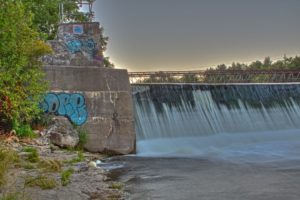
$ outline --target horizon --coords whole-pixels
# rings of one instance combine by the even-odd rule
[[[261,61],[266,57],[270,57],[274,61],[282,59],[285,55],[290,58],[299,55],[300,49],[300,43],[299,36],[300,32],[299,11],[300,1],[290,0],[284,2],[277,0],[267,0],[261,1],[255,0],[241,3],[235,0],[222,1],[218,0],[209,1],[189,0],[183,2],[179,0],[157,0],[149,1],[129,0],[121,2],[117,0],[97,0],[94,6],[95,18],[104,28],[104,34],[110,38],[105,55],[110,57],[116,68],[125,68],[129,71],[160,71],[183,70],[201,70],[223,64],[229,65],[234,62],[245,63],[247,64],[257,60]]]

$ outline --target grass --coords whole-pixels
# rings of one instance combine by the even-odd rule
[[[28,170],[35,169],[36,169],[36,166],[31,163],[26,163],[28,162],[24,163],[21,167],[23,167],[23,168]]]
[[[36,177],[26,177],[25,180],[25,186],[32,187],[38,186],[39,187],[44,190],[48,189],[52,189],[56,187],[57,185],[56,180],[54,178],[50,178],[46,176],[42,175],[40,175]]]
[[[61,182],[62,186],[66,186],[67,185],[71,182],[70,179],[72,175],[74,172],[73,168],[70,168],[62,172],[61,177]]]
[[[84,156],[82,152],[80,151],[77,152],[77,157],[76,157],[71,160],[65,161],[64,163],[68,164],[72,164],[84,161]]]
[[[1,198],[0,196],[0,200],[19,200],[20,198],[20,194],[18,193],[7,193],[9,194],[4,194]]]
[[[79,140],[79,141],[76,147],[77,150],[82,150],[84,149],[84,145],[87,143],[88,139],[88,133],[85,129],[81,128],[76,128],[78,132]]]
[[[7,148],[1,147],[0,148],[0,186],[4,185],[6,182],[6,175],[10,167],[11,167],[17,162],[19,162],[19,157],[17,153],[13,150]]]
[[[42,169],[43,169],[44,172],[60,172],[62,169],[62,163],[58,160],[53,159],[50,159],[46,160],[42,160],[38,163],[38,167]]]
[[[25,147],[23,150],[23,152],[25,152],[29,153],[27,157],[27,161],[34,163],[38,162],[40,160],[39,155],[39,154],[36,148],[30,147]]]
[[[122,190],[123,186],[123,184],[121,183],[112,183],[109,187],[109,188],[118,190]]]
[[[121,200],[122,198],[123,197],[119,194],[113,194],[108,196],[108,200]]]

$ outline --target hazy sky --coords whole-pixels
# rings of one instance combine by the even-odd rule
[[[282,58],[284,54],[288,56],[300,55],[300,0],[96,0],[94,7],[96,18],[105,29],[105,33],[110,39],[106,55],[110,57],[118,68],[126,68],[131,71],[176,70],[191,70],[214,66],[222,63],[229,64],[234,61],[243,62],[249,62],[257,59],[261,60],[266,56],[276,59]]]

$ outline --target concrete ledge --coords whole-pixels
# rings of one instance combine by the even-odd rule
[[[129,91],[130,87],[128,75],[127,70],[119,69],[113,69],[101,68],[94,66],[90,67],[82,66],[53,65],[51,66],[49,65],[44,67],[46,74],[46,79],[50,80],[50,85],[51,89],[56,90],[66,90],[75,91],[73,90],[82,91]]]

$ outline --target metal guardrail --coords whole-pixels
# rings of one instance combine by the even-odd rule
[[[197,70],[195,71],[170,71],[148,72],[129,72],[130,84],[151,83],[267,83],[290,82],[300,82],[300,70],[204,70]]]

